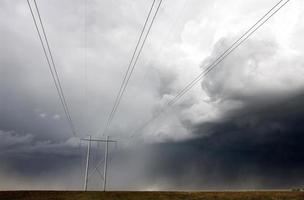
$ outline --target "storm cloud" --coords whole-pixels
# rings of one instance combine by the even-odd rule
[[[173,190],[208,189],[277,189],[303,186],[304,170],[304,124],[304,86],[303,35],[304,27],[302,23],[304,4],[301,0],[293,0],[250,38],[223,61],[196,86],[185,95],[177,104],[132,137],[133,131],[159,112],[188,83],[231,44],[277,1],[235,0],[233,4],[221,0],[211,1],[192,0],[175,2],[164,1],[129,86],[108,134],[119,141],[118,147],[110,146],[109,190]],[[150,1],[87,1],[87,66],[84,68],[84,1],[38,1],[52,48],[59,73],[77,130],[77,137],[73,137],[66,122],[42,52],[26,2],[5,0],[0,3],[0,174],[0,189],[82,189],[86,144],[78,139],[90,135],[100,137],[123,74],[149,7]],[[103,157],[103,146],[93,143],[92,169]],[[90,189],[100,189],[99,173],[89,183]]]

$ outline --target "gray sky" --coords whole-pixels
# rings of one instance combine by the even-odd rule
[[[303,119],[304,65],[303,57],[304,47],[302,36],[304,32],[303,18],[304,4],[301,0],[292,0],[279,12],[204,79],[185,95],[177,105],[130,139],[132,132],[155,114],[223,51],[275,4],[278,0],[235,0],[231,1],[217,0],[164,0],[123,99],[109,131],[109,135],[120,139],[120,148],[111,148],[112,154],[110,189],[211,189],[244,188],[281,188],[302,185],[304,173],[303,149],[304,138],[301,134],[304,128],[300,123]],[[85,44],[84,17],[84,0],[73,0],[55,1],[37,0],[57,67],[77,131],[77,137],[73,137],[66,120],[50,75],[27,4],[25,0],[0,0],[0,101],[0,178],[9,181],[0,183],[0,189],[79,189],[82,183],[84,144],[79,144],[79,137],[98,136],[104,128],[107,118],[151,3],[145,0],[125,1],[101,1],[87,0],[87,66],[84,67]],[[285,172],[289,172],[290,181],[286,181]],[[268,160],[268,152],[272,152],[273,158]]]

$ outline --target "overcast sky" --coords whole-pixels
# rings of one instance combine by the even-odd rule
[[[279,0],[178,0],[164,0],[158,14],[121,104],[108,132],[111,137],[119,140],[118,148],[111,146],[109,189],[122,190],[247,189],[302,187],[304,183],[304,134],[304,100],[304,46],[303,33],[304,1],[292,0],[182,98],[175,106],[132,137],[134,131],[158,112],[180,91],[274,5]],[[85,0],[37,0],[61,81],[78,135],[74,137],[68,126],[45,59],[26,0],[0,0],[0,181],[0,189],[81,189],[84,169],[85,143],[78,140],[89,135],[100,137],[134,48],[152,1],[148,0],[128,0],[107,1],[87,0],[87,42],[85,46]],[[102,148],[93,144],[92,167],[102,156]],[[99,187],[97,178],[90,182],[90,188],[95,189]],[[85,53],[88,61],[85,67]]]

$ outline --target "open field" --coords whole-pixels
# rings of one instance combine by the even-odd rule
[[[304,192],[275,192],[271,191],[255,192],[105,192],[94,192],[66,191],[2,191],[0,194],[0,200],[67,200],[180,200],[184,199],[189,200],[304,200]]]

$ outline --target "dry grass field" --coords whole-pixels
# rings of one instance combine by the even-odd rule
[[[275,192],[271,191],[267,192],[105,192],[91,192],[69,191],[2,191],[0,194],[0,200],[304,200],[304,192]]]

